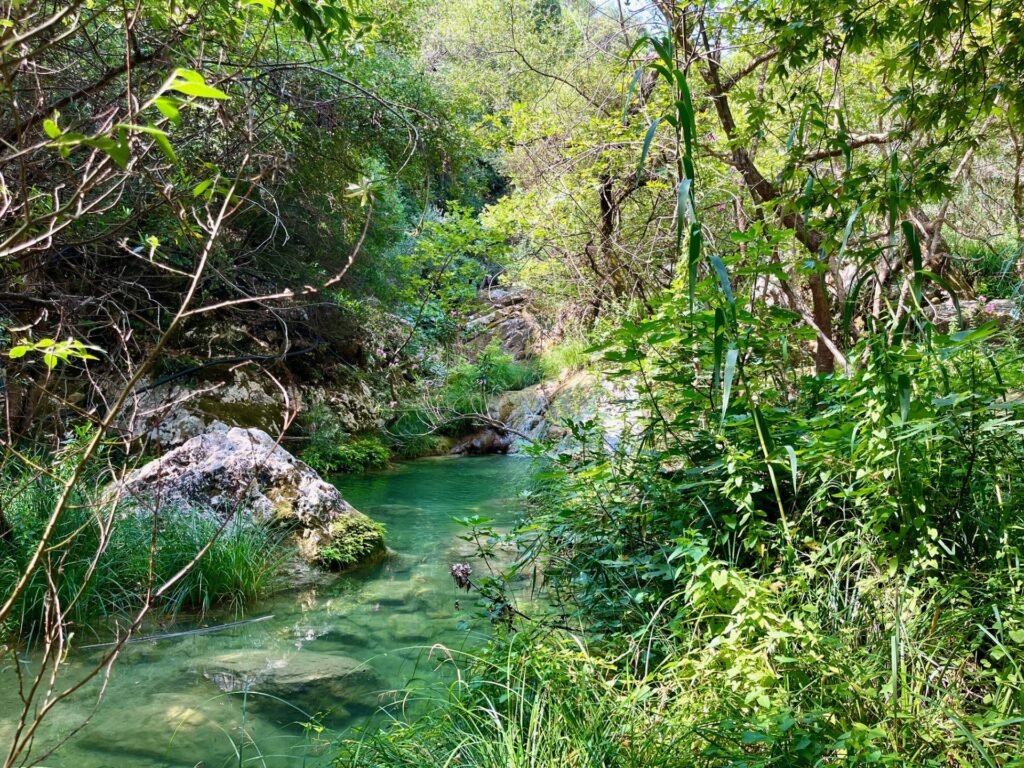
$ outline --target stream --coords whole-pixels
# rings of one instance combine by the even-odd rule
[[[244,619],[262,619],[199,635],[189,630],[238,620],[230,614],[160,626],[160,634],[185,633],[176,637],[130,644],[116,663],[101,703],[96,708],[98,681],[55,708],[45,722],[32,755],[42,755],[54,740],[74,735],[41,765],[63,768],[198,766],[316,766],[330,763],[329,742],[344,730],[368,723],[405,685],[438,680],[436,642],[454,650],[480,647],[491,629],[470,595],[457,591],[447,570],[452,562],[468,559],[469,545],[458,538],[465,530],[451,518],[480,514],[507,529],[522,513],[522,497],[536,469],[531,460],[513,456],[407,461],[381,473],[333,478],[349,503],[387,526],[387,542],[394,555],[381,564],[346,575],[325,577],[314,585],[277,594],[248,610]],[[6,752],[19,708],[14,672],[0,668],[0,744]],[[101,650],[73,652],[64,670],[67,681],[91,666]],[[91,722],[77,734],[72,732],[92,713]],[[316,714],[317,728],[304,727]],[[484,562],[473,561],[475,570],[486,569]],[[31,657],[21,661],[31,670]]]

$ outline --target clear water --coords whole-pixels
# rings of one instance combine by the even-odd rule
[[[511,456],[413,461],[380,473],[335,479],[351,504],[388,526],[387,542],[395,554],[383,564],[352,574],[321,579],[313,586],[277,595],[248,611],[248,618],[273,617],[231,629],[129,645],[115,666],[106,693],[96,708],[98,683],[53,711],[38,741],[34,755],[79,726],[91,714],[90,723],[41,764],[61,768],[189,766],[315,766],[329,763],[329,741],[345,729],[367,722],[404,685],[436,675],[429,648],[437,642],[455,650],[479,645],[491,629],[466,593],[457,591],[447,571],[452,562],[467,560],[468,545],[457,537],[465,530],[451,519],[478,514],[494,519],[496,525],[511,526],[522,513],[521,497],[535,470],[530,460]],[[8,668],[0,670],[0,744],[6,753],[18,708],[15,676]],[[64,669],[71,680],[99,651],[77,651]],[[318,713],[326,730],[319,733],[302,725]],[[184,622],[161,628],[164,633],[195,628]],[[234,617],[206,617],[207,624]],[[479,560],[472,567],[487,570]]]

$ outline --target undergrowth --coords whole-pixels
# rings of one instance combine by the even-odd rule
[[[346,431],[339,418],[325,404],[317,404],[302,414],[299,421],[308,435],[308,442],[302,453],[302,459],[319,473],[336,473],[359,472],[387,467],[392,455],[387,445],[376,435],[353,435]]]
[[[400,412],[389,430],[401,455],[412,456],[429,454],[436,446],[444,444],[443,438],[462,436],[480,425],[479,417],[488,415],[488,405],[491,399],[503,392],[521,390],[539,382],[543,375],[542,367],[535,361],[519,361],[501,350],[499,342],[495,339],[473,360],[463,358],[439,373],[437,380],[428,383],[420,398]]]
[[[551,614],[517,621],[518,632],[502,634],[486,656],[464,667],[464,675],[435,713],[343,745],[342,765],[609,766],[775,766],[878,765],[933,768],[1024,765],[1024,579],[1020,567],[1024,535],[1024,385],[1019,346],[992,325],[943,335],[918,320],[894,339],[875,332],[850,350],[847,375],[807,376],[781,339],[800,340],[796,317],[776,308],[756,316],[736,308],[727,348],[722,311],[691,311],[686,296],[670,296],[648,322],[624,325],[603,344],[605,373],[633,385],[633,427],[610,452],[599,420],[568,424],[572,437],[537,490],[521,546],[544,569]],[[503,600],[491,583],[486,599]]]

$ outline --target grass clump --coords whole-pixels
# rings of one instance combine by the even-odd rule
[[[544,377],[556,379],[564,375],[582,370],[587,366],[590,360],[590,344],[583,338],[576,337],[564,339],[544,352],[540,358],[538,364]]]
[[[183,610],[207,611],[216,605],[238,610],[274,588],[285,550],[278,534],[254,525],[233,523],[218,534],[220,523],[186,511],[154,517],[119,511],[111,518],[91,484],[79,483],[60,522],[42,567],[33,574],[6,627],[0,628],[3,634],[27,636],[41,625],[54,598],[58,600],[68,621],[83,627],[106,616],[128,614],[142,607],[149,587],[157,587],[186,567],[212,539],[213,543],[193,568],[152,607],[159,613],[173,613]],[[55,479],[8,473],[1,499],[10,535],[0,539],[0,600],[6,600],[29,561],[62,488]],[[51,585],[46,573],[57,574]]]

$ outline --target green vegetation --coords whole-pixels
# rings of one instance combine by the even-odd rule
[[[375,435],[353,436],[346,432],[338,417],[326,405],[320,404],[305,411],[302,416],[302,424],[308,435],[308,441],[302,453],[302,459],[320,473],[358,472],[386,467],[390,460],[390,449]]]
[[[488,418],[488,402],[494,396],[503,392],[520,390],[537,383],[542,378],[542,367],[534,361],[525,362],[517,361],[501,350],[499,342],[495,339],[472,359],[461,358],[441,371],[438,381],[401,413],[390,429],[403,456],[429,455],[433,446],[445,445],[436,438],[455,437],[465,434],[478,425],[481,417]]]
[[[466,581],[496,626],[493,645],[464,666],[437,710],[337,746],[348,765],[1024,767],[1024,424],[1021,280],[1024,276],[1024,32],[1019,1],[815,0],[613,3],[584,0],[349,0],[122,4],[96,3],[11,3],[0,25],[0,332],[5,417],[0,425],[0,627],[38,639],[55,677],[72,627],[128,605],[181,570],[216,532],[208,523],[109,515],[93,484],[164,448],[150,418],[173,424],[190,400],[230,421],[286,430],[296,415],[305,461],[323,472],[361,471],[438,450],[479,429],[510,432],[493,411],[500,394],[585,369],[587,411],[559,426],[550,469],[517,536],[523,555],[506,574]],[[265,532],[229,526],[154,608],[240,604],[267,588],[276,556]],[[384,552],[376,523],[346,517],[319,556],[332,569]],[[542,570],[545,607],[519,612],[512,586],[530,567]],[[298,415],[293,403],[358,387],[344,422],[323,406]],[[4,768],[26,761],[31,731],[4,758]],[[527,337],[547,354],[527,360],[515,344]],[[221,402],[222,384],[251,396]]]
[[[479,33],[497,47],[512,35],[535,76],[516,78],[517,101],[489,123],[517,186],[486,214],[519,232],[536,254],[519,271],[527,285],[541,281],[590,322],[599,375],[623,385],[629,426],[609,439],[602,416],[574,421],[520,536],[526,567],[543,566],[551,611],[514,618],[482,659],[471,660],[439,711],[344,744],[339,762],[346,765],[447,764],[559,766],[1024,766],[1024,588],[1020,568],[1024,510],[1018,289],[1023,208],[1019,119],[1024,68],[1011,50],[1020,33],[1010,9],[941,11],[926,3],[884,3],[871,9],[796,1],[721,4],[712,9],[656,2],[662,26],[631,15],[648,39],[604,29],[621,46],[611,70],[602,69],[596,43],[576,33],[594,16],[568,3],[528,27],[501,3],[481,1],[448,13],[501,19]],[[507,624],[514,591],[489,581],[479,593],[488,610]],[[499,104],[509,84],[482,73],[474,83]],[[544,372],[572,368],[558,350]],[[958,34],[977,40],[969,50],[949,41]],[[600,76],[620,84],[611,98]]]
[[[359,563],[370,561],[383,555],[386,551],[383,541],[385,533],[384,526],[358,513],[343,516],[333,523],[330,530],[333,539],[318,549],[318,559],[321,564],[332,570],[342,570],[350,568]]]
[[[539,360],[539,366],[545,378],[556,379],[564,375],[585,369],[590,362],[590,345],[584,338],[569,338],[553,345],[543,353]]]
[[[61,548],[51,553],[51,565],[62,577],[51,585],[45,571],[36,572],[15,605],[2,634],[31,637],[45,627],[56,604],[60,606],[67,620],[84,631],[104,617],[131,617],[147,603],[147,592],[160,586],[191,563],[209,543],[209,550],[162,596],[151,600],[151,607],[161,614],[174,614],[182,610],[206,612],[215,607],[226,607],[237,612],[278,587],[279,564],[286,552],[279,535],[255,526],[232,524],[222,529],[219,523],[199,515],[172,512],[158,520],[143,515],[121,512],[111,517],[100,502],[84,490],[78,490],[55,534]],[[12,534],[0,541],[0,595],[9,595],[28,560],[61,488],[56,482],[27,474],[6,477],[2,502]]]

